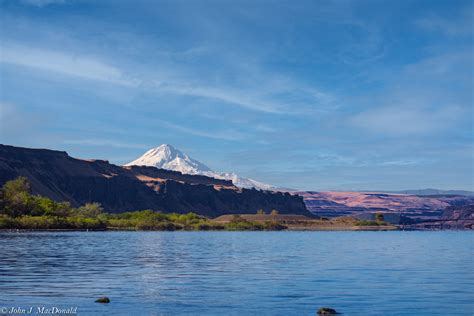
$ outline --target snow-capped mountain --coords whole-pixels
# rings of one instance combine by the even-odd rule
[[[212,172],[210,168],[186,155],[172,146],[167,144],[163,144],[158,147],[150,149],[137,159],[125,165],[126,166],[136,165],[141,166],[152,166],[164,169],[178,171],[187,174],[202,174],[208,172]]]
[[[235,186],[245,188],[254,188],[264,190],[270,190],[275,188],[274,186],[262,183],[252,179],[241,177],[234,173],[215,172],[205,165],[198,161],[193,159],[172,146],[167,144],[163,144],[155,148],[150,149],[137,159],[124,165],[129,166],[135,165],[140,166],[152,166],[164,169],[178,171],[187,174],[197,174],[222,179],[231,180]]]

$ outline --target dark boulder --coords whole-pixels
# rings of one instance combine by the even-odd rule
[[[341,314],[339,313],[334,309],[325,307],[323,307],[318,310],[317,314],[322,315],[330,315]]]
[[[110,299],[107,297],[101,297],[96,300],[94,301],[97,303],[101,303],[105,304],[110,303]]]

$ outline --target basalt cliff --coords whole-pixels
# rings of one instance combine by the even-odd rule
[[[90,202],[100,202],[107,212],[121,212],[148,209],[159,211],[184,213],[193,212],[210,217],[233,213],[250,214],[262,209],[268,212],[275,209],[284,214],[292,214],[311,215],[305,206],[302,197],[280,192],[262,191],[237,187],[229,180],[217,179],[200,175],[189,175],[174,171],[142,166],[118,166],[103,160],[86,160],[70,157],[66,152],[43,149],[31,149],[4,145],[0,145],[0,185],[19,176],[25,176],[30,180],[33,192],[60,201],[69,201],[74,207]]]

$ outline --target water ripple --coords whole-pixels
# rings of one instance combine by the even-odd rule
[[[80,315],[182,315],[198,314],[215,315],[245,315],[252,314],[275,315],[314,315],[318,307],[331,306],[349,315],[474,315],[474,275],[473,270],[474,234],[469,232],[242,232],[55,232],[51,233],[0,233],[0,306],[29,306],[34,305],[77,306]],[[92,302],[101,295],[109,296],[113,302],[105,306]]]

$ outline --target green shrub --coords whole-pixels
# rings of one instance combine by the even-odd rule
[[[225,229],[225,226],[223,224],[210,222],[211,221],[202,221],[202,222],[195,224],[193,228],[194,228],[194,230],[202,231],[213,230],[221,230]]]
[[[358,221],[353,225],[358,226],[385,226],[388,224],[385,222],[376,221],[364,220],[360,220],[362,221]]]
[[[34,200],[30,193],[31,189],[28,179],[25,177],[19,177],[13,180],[9,181],[4,184],[1,190],[2,203],[3,205],[2,213],[11,217],[15,217],[27,214],[34,208]]]
[[[107,227],[106,222],[101,221],[100,219],[94,218],[87,218],[75,216],[76,217],[68,217],[66,220],[67,226],[69,226],[69,228],[76,229],[104,229]]]
[[[172,231],[183,228],[171,222],[167,222],[159,221],[152,222],[142,221],[143,222],[138,222],[136,226],[135,225],[136,229],[141,230],[149,230],[168,231]]]
[[[264,229],[267,230],[276,230],[274,231],[284,230],[288,228],[288,227],[279,223],[275,221],[265,221],[264,224]]]
[[[228,223],[227,222],[224,226],[226,230],[234,231],[253,230],[262,230],[264,229],[264,225],[246,220],[240,216],[238,215],[234,215],[233,219]]]
[[[125,219],[108,219],[107,221],[108,227],[117,228],[135,228],[137,223],[136,221],[133,221]]]
[[[6,215],[1,214],[0,217],[0,229],[9,229],[18,228],[18,224],[15,219],[12,218]]]
[[[50,214],[50,215],[54,214],[54,210],[56,209],[56,202],[48,198],[40,196],[36,196],[34,197],[35,205],[34,209],[31,211],[30,215],[37,216],[46,215]]]
[[[226,224],[215,223],[202,216],[192,213],[183,214],[173,213],[166,214],[150,210],[112,214],[103,212],[103,209],[99,203],[88,203],[76,209],[72,208],[70,202],[57,202],[46,197],[32,195],[30,183],[26,177],[18,177],[17,179],[6,182],[0,190],[0,229],[20,228],[25,229],[102,229],[111,228],[145,230],[256,230],[279,230],[287,228],[274,221],[262,223],[247,221],[239,215],[234,215],[232,221]],[[278,215],[278,210],[273,210],[271,215]],[[264,210],[259,210],[256,214],[264,214]]]
[[[96,218],[101,214],[103,213],[103,209],[100,203],[86,203],[85,205],[78,208],[77,211],[78,214],[84,217],[92,218]]]
[[[65,220],[58,217],[48,216],[35,216],[25,215],[17,219],[19,228],[28,229],[62,229],[69,228]]]

